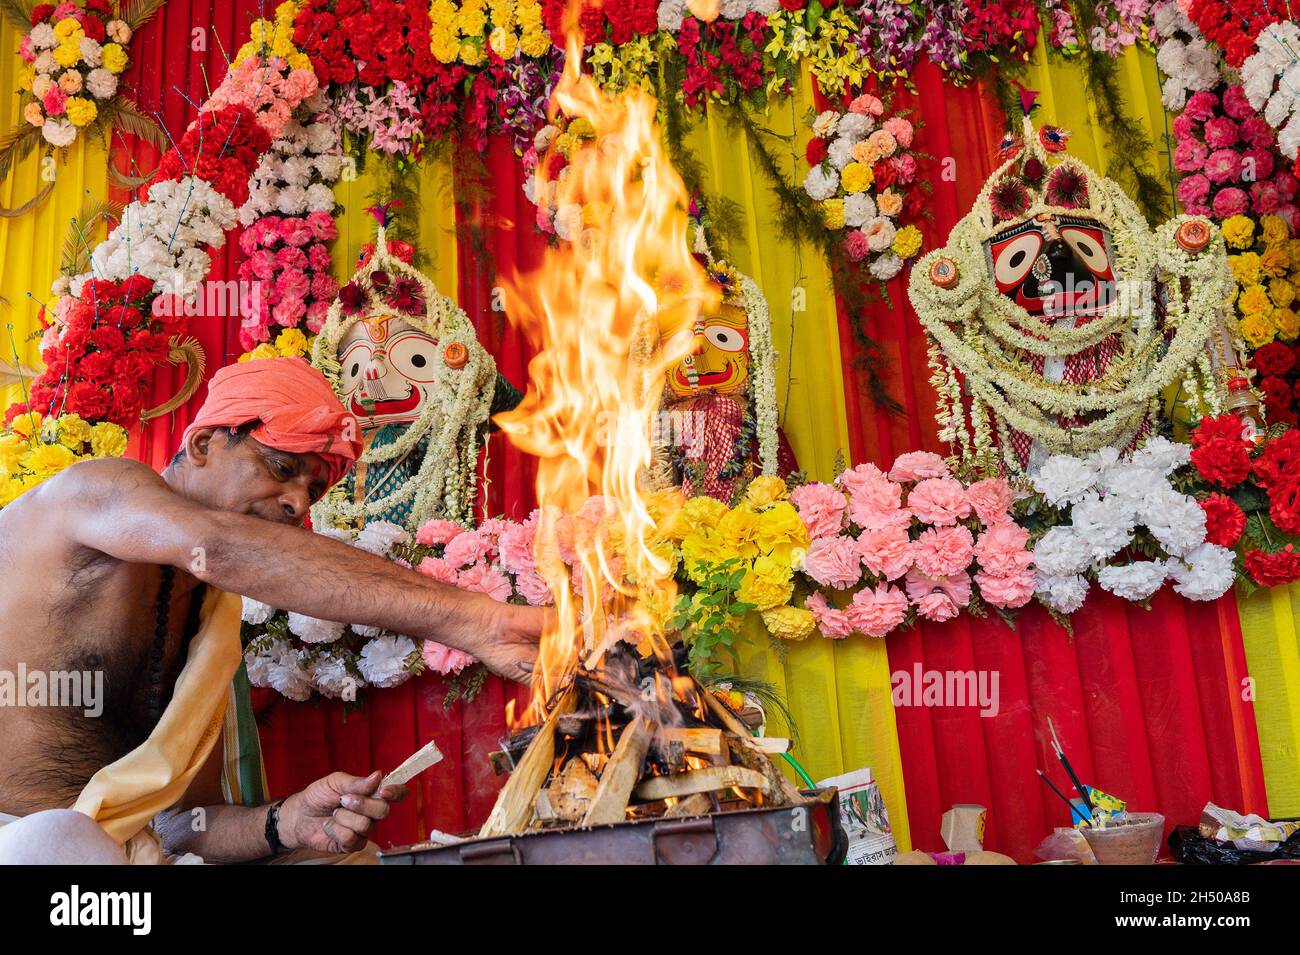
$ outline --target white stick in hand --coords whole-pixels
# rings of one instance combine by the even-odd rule
[[[402,764],[386,775],[381,784],[381,788],[385,786],[405,784],[419,774],[442,760],[443,756],[435,742],[431,741],[405,760]]]

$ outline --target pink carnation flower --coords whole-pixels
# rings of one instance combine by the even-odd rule
[[[1255,114],[1255,110],[1250,104],[1245,94],[1244,87],[1239,84],[1234,84],[1226,89],[1222,97],[1222,105],[1224,113],[1231,118],[1238,121]]]
[[[415,569],[422,574],[440,582],[454,585],[457,581],[457,575],[456,568],[443,559],[431,557],[425,557]]]
[[[1252,184],[1250,191],[1251,205],[1254,212],[1262,215],[1275,213],[1281,208],[1282,198],[1276,187],[1270,182],[1257,182]]]
[[[853,100],[849,105],[850,112],[879,117],[883,114],[884,108],[883,102],[877,97],[868,93],[864,93]]]
[[[1212,149],[1231,147],[1239,141],[1239,130],[1237,124],[1231,119],[1226,116],[1215,116],[1206,121],[1204,128],[1204,136],[1206,144]]]
[[[883,584],[874,589],[864,587],[856,593],[845,611],[854,630],[869,636],[883,637],[903,622],[906,616],[908,601],[902,590],[889,584]]]
[[[857,543],[851,537],[842,536],[819,538],[812,541],[803,560],[803,571],[822,585],[840,589],[855,585],[862,577]]]
[[[1028,549],[1029,533],[1014,522],[1007,521],[987,528],[980,536],[974,548],[974,556],[983,571],[999,576],[1017,574],[1031,567],[1033,562],[1032,554]]]
[[[914,516],[923,522],[938,526],[949,526],[971,515],[971,505],[960,482],[950,478],[930,478],[917,483],[908,495],[907,506]]]
[[[950,474],[949,467],[942,457],[931,452],[919,451],[902,454],[896,459],[888,475],[891,480],[901,483],[919,481],[930,478],[947,478]]]
[[[536,520],[531,518],[525,522],[513,525],[502,531],[498,542],[501,563],[504,568],[512,573],[518,574],[533,571],[534,567],[533,547],[536,531]]]
[[[914,561],[917,568],[928,576],[936,578],[952,576],[967,569],[973,556],[973,536],[965,526],[958,526],[934,528],[924,531],[912,545]]]
[[[1175,149],[1174,156],[1174,163],[1177,170],[1181,172],[1194,172],[1202,167],[1208,154],[1206,146],[1197,139],[1188,139],[1179,142]]]
[[[990,478],[978,481],[966,488],[966,496],[982,524],[988,526],[1007,520],[1009,509],[1014,500],[1014,492],[1006,480],[1002,478]]]
[[[901,500],[902,488],[872,464],[862,464],[841,474],[838,479],[839,485],[849,494],[849,514],[852,521],[862,529],[875,529],[892,526],[907,526],[911,518],[910,512],[902,509]]]
[[[1016,574],[1000,577],[982,571],[976,574],[974,579],[984,602],[992,606],[1003,608],[1015,608],[1023,606],[1031,599],[1035,591],[1036,575],[1033,570],[1027,570]]]
[[[433,641],[425,641],[421,649],[421,655],[428,670],[441,675],[456,674],[476,662],[474,657],[463,652]]]
[[[449,542],[446,546],[443,557],[454,566],[460,567],[480,562],[487,558],[492,548],[490,540],[478,531],[466,531]]]
[[[971,578],[965,571],[953,577],[941,578],[932,578],[915,570],[908,572],[905,585],[908,598],[917,608],[920,616],[938,623],[956,617],[960,610],[968,605],[971,593]]]
[[[904,148],[909,147],[913,140],[914,128],[912,123],[903,117],[890,117],[883,122],[883,128],[892,134],[899,145]]]
[[[441,519],[434,519],[427,522],[418,529],[416,535],[416,542],[424,546],[442,546],[447,544],[466,530],[461,525],[453,521]]]
[[[1178,201],[1192,214],[1202,214],[1200,213],[1191,213],[1192,207],[1202,207],[1210,189],[1209,179],[1203,174],[1198,173],[1184,178],[1179,182],[1176,191]]]
[[[507,602],[512,595],[513,591],[509,578],[499,569],[487,564],[475,564],[460,571],[457,576],[456,585],[462,589],[486,594],[499,602]]]
[[[844,525],[846,502],[844,493],[837,488],[823,483],[811,483],[794,488],[790,493],[789,498],[805,525],[811,538],[834,536],[840,533]]]
[[[910,539],[906,529],[901,527],[886,527],[862,532],[857,541],[858,552],[863,563],[874,575],[891,581],[901,576],[913,565],[913,555]]]
[[[515,590],[526,600],[529,605],[536,606],[542,606],[551,604],[553,600],[552,594],[545,580],[536,571],[525,571],[517,575],[515,581]]]
[[[844,251],[851,261],[858,262],[867,257],[871,250],[868,236],[860,229],[852,229],[847,232],[843,241]]]
[[[1204,173],[1212,183],[1219,184],[1239,178],[1242,170],[1241,161],[1241,155],[1235,150],[1228,148],[1220,148],[1211,153],[1204,164]]]
[[[812,612],[818,628],[823,636],[833,639],[842,639],[848,637],[854,632],[854,628],[846,613],[829,605],[825,597],[820,592],[815,592],[806,599],[805,603],[806,609]]]
[[[1220,190],[1214,197],[1212,205],[1214,216],[1220,219],[1243,213],[1249,208],[1250,198],[1244,190],[1234,187],[1229,187]]]
[[[1188,99],[1182,117],[1186,117],[1192,122],[1203,122],[1213,117],[1219,104],[1218,97],[1209,91],[1198,91]]]

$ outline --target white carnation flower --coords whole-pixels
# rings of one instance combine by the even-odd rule
[[[271,688],[291,699],[301,702],[309,699],[312,693],[312,685],[309,673],[303,668],[299,652],[286,640],[274,640],[257,652],[245,652],[245,662],[250,684],[256,687]]]
[[[83,35],[78,42],[79,51],[84,62],[91,67],[99,67],[102,62],[102,47],[100,43],[89,37]]]
[[[1171,441],[1161,436],[1154,436],[1146,441],[1140,449],[1130,459],[1135,466],[1166,475],[1190,462],[1191,449],[1189,445]]]
[[[1134,529],[1133,507],[1122,498],[1114,497],[1101,498],[1091,493],[1074,505],[1071,514],[1076,539],[1083,545],[1093,560],[1103,560],[1113,556],[1131,543]]]
[[[776,12],[780,7],[779,0],[752,0],[752,8],[754,12],[764,16],[770,16]]]
[[[69,146],[75,140],[77,132],[76,127],[66,120],[56,120],[48,119],[41,127],[41,133],[43,138],[52,145],[59,148]]]
[[[42,22],[32,27],[29,34],[33,48],[39,50],[47,50],[57,46],[58,40],[52,25],[46,22]]]
[[[846,196],[844,200],[844,212],[846,228],[859,228],[877,216],[876,206],[871,196],[866,193],[860,192]]]
[[[686,0],[661,0],[657,8],[657,25],[661,32],[676,33],[680,31],[682,22],[687,12]]]
[[[1147,600],[1160,588],[1169,573],[1164,561],[1136,561],[1126,565],[1115,565],[1102,568],[1098,574],[1098,583],[1104,589],[1126,600],[1138,602]]]
[[[111,99],[116,93],[118,85],[118,77],[109,71],[100,67],[91,70],[86,79],[86,87],[96,99],[101,100]]]
[[[852,150],[857,140],[841,134],[835,137],[829,146],[827,152],[827,159],[836,170],[843,170],[849,163],[853,161]]]
[[[335,699],[342,698],[355,699],[357,691],[366,685],[366,680],[348,667],[347,657],[342,653],[327,652],[317,655],[308,670],[313,686],[324,696]]]
[[[383,628],[374,626],[364,625],[354,623],[349,625],[353,632],[362,637],[368,639],[375,638],[381,636],[384,632]]]
[[[1089,589],[1088,579],[1080,574],[1064,576],[1045,575],[1040,571],[1037,576],[1036,587],[1036,595],[1040,602],[1052,609],[1064,614],[1070,614],[1082,607]]]
[[[560,206],[556,213],[554,224],[557,236],[561,239],[571,241],[581,233],[583,221],[582,205],[574,203],[568,203]]]
[[[406,668],[406,659],[417,650],[415,643],[409,637],[401,636],[385,636],[370,641],[362,650],[358,662],[358,669],[369,683],[380,688],[389,688],[399,685],[409,679],[411,674]]]
[[[1091,551],[1087,541],[1082,540],[1072,527],[1056,526],[1049,529],[1039,541],[1033,551],[1035,564],[1042,574],[1049,577],[1063,577],[1082,573],[1092,562]]]
[[[245,596],[242,599],[241,620],[252,625],[262,625],[269,621],[277,609],[267,604]]]
[[[855,143],[865,138],[870,133],[875,119],[868,114],[854,113],[850,112],[843,115],[840,120],[837,129],[838,136],[849,139]]]
[[[372,521],[361,530],[354,542],[355,547],[381,557],[387,557],[395,544],[410,542],[410,534],[399,525],[388,521]]]
[[[1096,485],[1096,472],[1083,461],[1073,456],[1061,454],[1049,457],[1031,477],[1031,482],[1037,491],[1044,496],[1048,504],[1057,507],[1075,502]]]
[[[840,114],[832,110],[825,110],[816,117],[812,125],[813,135],[819,138],[828,138],[835,134],[840,120]]]
[[[873,277],[882,281],[887,281],[895,276],[901,271],[903,264],[902,259],[894,253],[890,252],[879,256],[870,263],[869,270]]]
[[[820,201],[831,198],[836,194],[839,184],[839,173],[833,169],[828,170],[821,164],[810,169],[804,180],[803,185],[804,190],[813,200]]]
[[[343,634],[345,624],[291,612],[288,616],[288,627],[291,632],[305,643],[326,643],[338,640]]]
[[[719,7],[719,14],[721,18],[728,20],[741,20],[749,11],[749,0],[721,0]]]
[[[1171,558],[1168,563],[1169,576],[1175,581],[1174,591],[1189,599],[1201,601],[1217,599],[1231,588],[1236,578],[1233,550],[1212,543],[1203,543],[1181,558]]]
[[[1171,556],[1184,556],[1204,542],[1206,533],[1206,521],[1205,512],[1195,500],[1189,496],[1168,489],[1148,496],[1143,502],[1139,512],[1139,519]]]

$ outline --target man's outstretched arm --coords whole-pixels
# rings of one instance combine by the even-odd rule
[[[343,543],[302,529],[244,515],[205,509],[173,491],[158,475],[137,462],[115,459],[84,462],[36,490],[55,497],[51,509],[72,541],[126,562],[173,565],[224,591],[247,596],[275,607],[329,620],[373,626],[418,637],[433,639],[476,656],[498,673],[521,680],[534,656],[545,613],[539,609],[498,603],[485,595],[461,591]]]

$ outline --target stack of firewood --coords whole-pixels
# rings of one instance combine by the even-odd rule
[[[640,659],[626,644],[618,644],[593,669],[577,662],[554,694],[545,720],[512,736],[492,758],[497,770],[512,773],[479,837],[514,835],[533,829],[588,827],[644,818],[694,816],[743,808],[788,806],[802,800],[797,789],[773,764],[769,756],[787,751],[789,739],[753,737],[740,715],[687,674],[678,654],[674,660]]]

